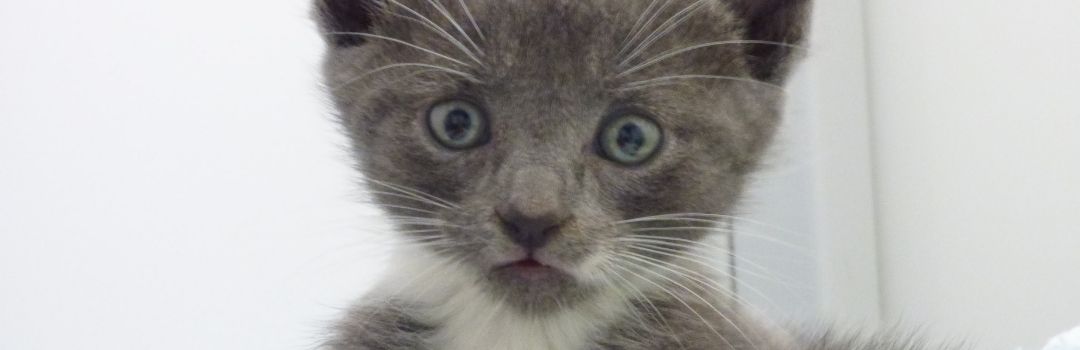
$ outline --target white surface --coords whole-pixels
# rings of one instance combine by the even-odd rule
[[[980,343],[977,349],[1037,348],[1050,335],[1076,324],[1080,316],[1080,230],[1076,222],[1080,209],[1080,111],[1080,0],[1044,0],[1017,2],[967,0],[945,1],[881,1],[867,2],[871,98],[874,131],[884,318],[910,325],[924,325],[933,334],[955,338],[966,336]]]
[[[323,323],[375,276],[379,251],[350,245],[376,234],[363,231],[365,210],[354,204],[350,170],[316,86],[319,40],[307,18],[307,1],[195,1],[161,2],[110,0],[102,1],[7,1],[0,3],[0,273],[0,349],[309,349]]]
[[[821,316],[828,321],[843,325],[852,324],[864,327],[875,325],[880,316],[878,272],[874,263],[877,258],[877,237],[873,234],[875,225],[874,211],[873,180],[871,167],[870,124],[867,95],[867,73],[863,29],[863,2],[859,0],[816,0],[809,55],[805,64],[810,77],[806,100],[816,123],[811,130],[813,157],[803,160],[816,166],[813,176],[815,203],[812,214],[819,239],[817,246],[820,258],[817,270],[820,274]]]
[[[1043,350],[1080,350],[1080,326],[1055,337],[1048,341]]]
[[[818,0],[816,4],[807,58],[790,81],[786,120],[771,156],[752,187],[744,206],[749,217],[760,223],[742,222],[737,224],[738,230],[753,235],[764,235],[768,238],[740,235],[735,244],[737,254],[769,269],[772,276],[761,276],[759,269],[744,260],[741,267],[752,270],[741,275],[740,294],[775,317],[805,323],[866,327],[876,325],[880,318],[878,277],[870,141],[862,3],[857,0]]]

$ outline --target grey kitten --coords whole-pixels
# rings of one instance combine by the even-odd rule
[[[333,350],[384,349],[762,349],[915,349],[916,343],[886,339],[860,341],[796,334],[755,319],[715,280],[719,272],[694,253],[706,236],[722,228],[778,126],[783,95],[781,88],[794,58],[793,49],[803,41],[810,0],[319,0],[315,8],[329,46],[324,73],[343,126],[351,139],[356,161],[372,194],[407,240],[385,281],[338,324],[325,346]]]

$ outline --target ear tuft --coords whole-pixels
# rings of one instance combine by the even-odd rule
[[[335,47],[342,48],[362,45],[365,41],[364,37],[355,35],[340,35],[331,33],[354,33],[367,32],[371,27],[373,20],[372,11],[376,5],[370,0],[316,0],[314,10],[316,19],[327,43]]]
[[[802,45],[805,39],[812,0],[729,0],[733,7],[746,24],[745,39],[782,43],[788,45]],[[779,83],[786,79],[791,64],[794,59],[792,53],[795,49],[789,46],[760,44],[746,46],[755,79]]]

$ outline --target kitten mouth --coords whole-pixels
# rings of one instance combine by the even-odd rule
[[[550,266],[546,265],[539,261],[531,257],[528,257],[523,259],[512,262],[507,264],[499,266],[498,268],[503,269],[509,268],[514,269],[532,269],[551,268]]]
[[[497,267],[496,271],[512,276],[513,278],[528,281],[537,281],[554,278],[565,274],[557,268],[545,264],[531,257],[528,257],[523,259],[508,263]]]
[[[556,262],[543,259],[538,259],[531,254],[514,261],[507,262],[494,266],[487,276],[493,291],[499,294],[512,304],[528,312],[543,312],[557,310],[573,300],[583,295],[576,279],[571,273]]]

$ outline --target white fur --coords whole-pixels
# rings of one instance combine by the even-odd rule
[[[402,250],[388,281],[382,285],[383,292],[394,294],[398,298],[423,306],[420,316],[426,321],[439,326],[438,333],[429,340],[431,348],[455,350],[498,349],[507,350],[585,349],[602,328],[628,311],[624,296],[614,294],[598,296],[594,300],[544,316],[525,315],[505,303],[492,297],[484,288],[475,270],[430,253],[421,248]]]

